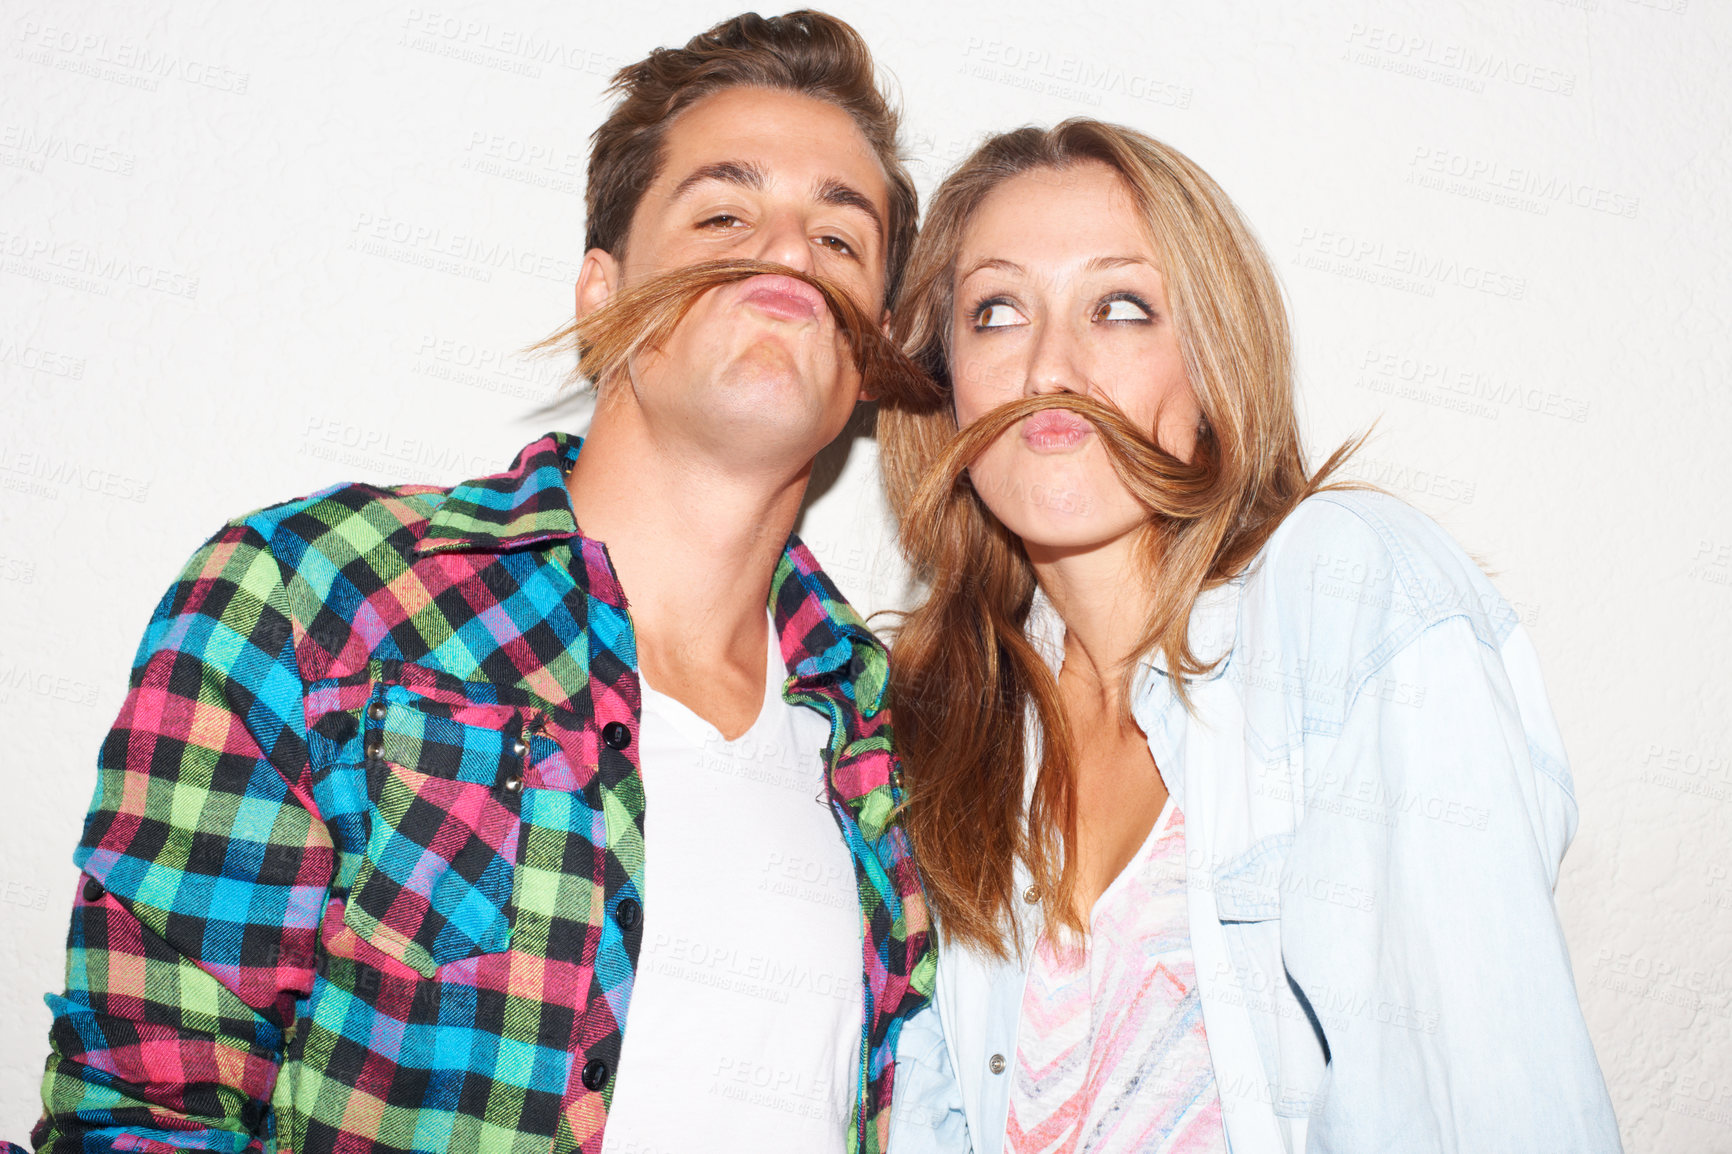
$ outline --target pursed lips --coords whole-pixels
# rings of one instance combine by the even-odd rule
[[[1093,426],[1085,419],[1067,410],[1059,409],[1046,409],[1032,415],[1024,420],[1021,432],[1023,441],[1037,451],[1060,451],[1074,447],[1086,439],[1093,431]]]
[[[818,319],[828,309],[823,296],[816,288],[796,278],[775,274],[762,274],[742,282],[741,301],[772,317],[785,320],[797,321]]]

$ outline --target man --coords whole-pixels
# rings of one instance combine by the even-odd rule
[[[128,699],[101,753],[98,789],[76,859],[85,875],[72,913],[67,990],[54,1009],[38,1149],[381,1151],[879,1150],[886,1141],[896,1037],[932,989],[926,913],[901,831],[888,821],[901,795],[881,706],[885,655],[791,532],[815,454],[841,431],[855,403],[914,227],[914,190],[895,153],[896,116],[875,87],[870,55],[850,27],[804,11],[769,20],[744,15],[619,73],[620,103],[594,137],[576,333],[600,392],[587,440],[552,434],[525,447],[508,472],[447,488],[346,485],[234,520],[201,549],[159,605],[137,657]],[[692,266],[724,270],[686,294],[654,335],[605,362],[606,350]],[[756,275],[742,260],[773,262],[796,276]]]

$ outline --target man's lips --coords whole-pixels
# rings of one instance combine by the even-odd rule
[[[1034,414],[1023,422],[1021,435],[1026,444],[1037,451],[1060,451],[1075,447],[1094,431],[1088,421],[1074,413],[1060,409],[1047,409]]]
[[[752,306],[770,316],[780,319],[797,321],[818,319],[828,309],[822,294],[817,289],[803,281],[783,275],[763,274],[748,279],[742,283],[741,302]]]

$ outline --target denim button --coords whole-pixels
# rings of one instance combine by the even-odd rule
[[[997,1075],[1003,1074],[1006,1068],[1006,1058],[1001,1054],[993,1054],[989,1060],[989,1068],[992,1074]]]
[[[607,746],[615,750],[624,750],[630,742],[630,729],[623,723],[615,721],[606,724],[602,730],[603,740]]]
[[[591,1059],[582,1069],[582,1081],[585,1087],[592,1091],[599,1091],[606,1085],[610,1072],[607,1063],[600,1059]]]

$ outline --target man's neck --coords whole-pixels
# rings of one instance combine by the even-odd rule
[[[629,606],[643,678],[709,721],[730,740],[749,728],[761,708],[766,671],[765,609],[774,572],[796,519],[811,465],[779,470],[766,461],[747,468],[711,457],[690,443],[670,443],[649,429],[634,406],[601,402],[567,483],[577,523],[584,536],[604,543]]]

